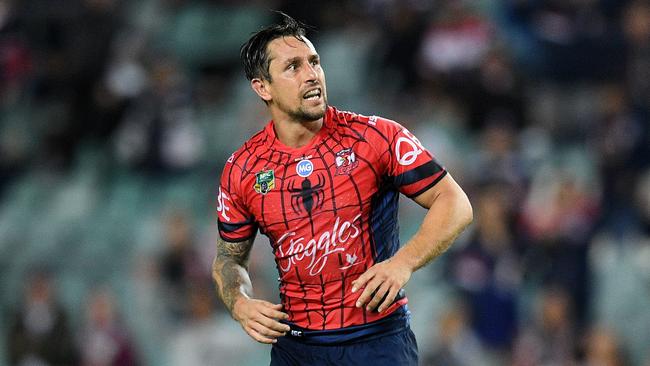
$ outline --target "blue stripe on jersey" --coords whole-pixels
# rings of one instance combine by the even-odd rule
[[[247,221],[239,223],[227,223],[220,221],[218,221],[218,226],[219,230],[221,230],[226,233],[231,233],[236,231],[240,229],[245,226],[253,224],[253,221],[249,220],[247,220]]]
[[[256,235],[258,229],[258,225],[256,223],[254,224],[250,234],[244,237],[240,238],[233,238],[228,235],[231,233],[233,233],[245,226],[250,225],[250,222],[248,223],[231,224],[225,223],[218,221],[219,236],[225,241],[230,242],[239,242],[251,239]]]
[[[443,170],[441,166],[432,160],[432,161],[427,162],[414,169],[412,169],[393,178],[394,185],[397,187],[414,183],[426,178],[430,177]]]
[[[423,187],[418,191],[414,193],[407,195],[410,198],[414,198],[423,193],[435,185],[447,175],[448,173],[447,171],[443,171],[439,176],[427,185]]]
[[[288,324],[291,329],[286,336],[298,341],[309,344],[328,345],[337,345],[371,339],[379,336],[383,336],[399,332],[407,328],[410,324],[410,320],[411,314],[406,304],[399,307],[392,313],[386,317],[370,323],[331,330],[311,330],[299,327],[288,322],[283,321],[283,323]]]
[[[380,190],[373,198],[371,204],[370,231],[373,239],[370,243],[374,243],[373,252],[373,258],[375,263],[383,261],[393,256],[399,248],[399,233],[398,208],[399,192],[392,187],[386,190]]]

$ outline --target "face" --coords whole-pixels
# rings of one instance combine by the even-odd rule
[[[259,79],[252,79],[252,85],[255,90],[268,104],[275,119],[286,119],[298,122],[308,122],[318,120],[324,116],[327,105],[325,78],[318,54],[310,41],[305,38],[298,40],[293,36],[277,38],[268,44],[267,51],[270,59],[269,70],[271,81]]]

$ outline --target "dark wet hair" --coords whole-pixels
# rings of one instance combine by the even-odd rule
[[[271,81],[271,76],[269,72],[269,66],[270,62],[267,47],[269,43],[275,39],[282,37],[291,36],[299,40],[304,42],[303,38],[306,32],[306,26],[292,18],[288,15],[278,11],[282,18],[281,22],[266,27],[253,34],[246,43],[241,46],[240,53],[240,57],[243,64],[245,73],[248,80],[256,78],[262,78]]]

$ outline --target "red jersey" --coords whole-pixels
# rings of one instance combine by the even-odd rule
[[[378,117],[368,117],[328,107],[321,130],[305,147],[293,148],[283,145],[276,136],[272,120],[228,159],[222,175],[218,198],[218,215],[219,233],[223,240],[237,242],[253,237],[258,229],[270,239],[279,275],[279,289],[284,310],[289,316],[289,324],[303,330],[330,330],[360,327],[378,322],[406,304],[408,299],[402,295],[382,314],[354,307],[361,291],[352,294],[351,283],[374,264],[390,258],[399,248],[398,218],[398,192],[413,198],[436,184],[447,173],[413,135],[398,123]]]

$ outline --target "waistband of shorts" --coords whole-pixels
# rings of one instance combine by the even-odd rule
[[[359,342],[369,340],[378,337],[396,333],[409,328],[411,314],[408,308],[407,304],[405,304],[386,317],[371,323],[330,330],[313,330],[300,327],[290,323],[287,323],[291,328],[286,337],[292,340],[307,344],[322,345],[336,345]]]

